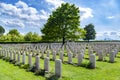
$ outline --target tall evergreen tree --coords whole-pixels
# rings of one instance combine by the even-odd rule
[[[94,40],[96,36],[96,32],[94,28],[94,25],[93,24],[90,24],[86,25],[84,29],[86,32],[84,40],[87,40],[88,41],[92,39]]]

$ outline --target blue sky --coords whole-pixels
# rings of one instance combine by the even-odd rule
[[[41,34],[40,30],[46,22],[49,16],[53,10],[54,10],[63,3],[67,2],[73,4],[75,4],[80,9],[81,23],[80,21],[81,26],[79,27],[83,28],[86,25],[90,23],[94,24],[96,32],[97,32],[96,38],[97,40],[101,40],[106,39],[104,38],[111,39],[120,40],[120,4],[120,0],[0,0],[0,25],[4,26],[5,30],[6,28],[6,33],[10,30],[16,28],[14,29],[18,29],[20,33],[24,34],[31,31],[34,32]]]

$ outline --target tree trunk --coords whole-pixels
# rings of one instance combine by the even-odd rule
[[[89,39],[88,42],[90,41]]]
[[[62,46],[60,47],[63,47],[65,43],[65,37],[63,35],[62,42]]]
[[[67,25],[64,25],[62,30],[63,30],[62,40],[62,44],[61,48],[64,46],[66,38],[65,37],[66,33],[66,29]]]

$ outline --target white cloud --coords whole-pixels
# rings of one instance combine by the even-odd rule
[[[97,38],[98,37],[103,36],[103,33],[99,32],[100,33],[96,33]]]
[[[15,4],[18,10],[20,10],[19,14],[18,15],[19,17],[24,19],[31,20],[40,20],[39,13],[36,9],[32,7],[27,7],[29,6],[25,3],[21,1],[20,1]]]
[[[42,15],[40,15],[40,18],[43,20],[47,20],[50,14],[44,10],[40,10],[40,13],[41,11]]]
[[[14,27],[12,26],[16,27],[20,27],[24,28],[25,26],[21,20],[11,19],[5,19],[1,22],[3,23],[7,26]]]
[[[114,16],[108,16],[107,19],[114,19],[116,17]]]
[[[55,9],[63,3],[66,3],[62,0],[45,0],[48,4],[54,6],[54,10]]]
[[[110,32],[110,35],[114,35],[113,36],[118,34],[116,33],[118,32]]]
[[[29,7],[26,3],[22,1],[18,1],[18,2],[13,5],[13,4],[0,3],[0,13],[1,17],[0,18],[0,22],[3,22],[0,24],[3,24],[10,27],[22,27],[20,28],[28,27],[28,25],[31,27],[41,27],[41,20],[47,20],[49,13],[45,12],[47,11],[42,10],[39,12],[36,8],[32,7]]]
[[[21,8],[28,8],[28,5],[25,3],[21,1],[18,1],[15,5],[16,7]]]
[[[119,38],[120,36],[120,31],[118,34]]]
[[[18,12],[16,7],[11,4],[0,3],[0,12],[5,14],[12,15],[17,13]]]
[[[120,32],[118,31],[106,31],[102,32],[98,32],[96,35],[96,39],[99,40],[109,39],[114,40],[120,40]]]
[[[81,20],[87,19],[88,18],[93,17],[92,10],[91,8],[87,8],[79,7],[81,14],[82,12],[81,16]]]
[[[30,22],[26,22],[24,23],[28,25],[27,26],[33,27],[34,26],[35,27],[36,26],[40,26],[39,22],[29,21]],[[33,26],[31,26],[32,24]]]

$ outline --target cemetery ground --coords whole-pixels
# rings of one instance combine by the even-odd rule
[[[69,64],[67,63],[68,59],[67,57],[64,57],[64,62],[62,64],[62,78],[58,78],[54,76],[49,76],[49,74],[43,75],[45,76],[41,75],[35,75],[35,73],[28,71],[22,67],[16,66],[13,64],[9,62],[2,59],[0,59],[0,80],[120,80],[120,74],[119,76],[120,70],[120,51],[118,54],[115,59],[115,63],[110,63],[109,60],[109,56],[105,57],[104,61],[97,61],[98,59],[97,55],[96,58],[96,67],[95,69],[91,69],[87,67],[89,63],[88,55],[88,51],[86,51],[85,57],[83,61],[81,66],[77,66],[76,63],[77,65],[77,59],[75,58],[73,58],[73,64]],[[54,70],[55,62],[52,60],[50,60],[50,73],[54,73],[55,69]],[[43,69],[44,67],[44,59],[40,59],[40,68]],[[32,57],[32,63],[34,64],[35,59],[36,58]],[[28,62],[28,58],[26,55],[26,65]],[[59,58],[58,55],[57,58]],[[50,57],[52,57],[51,55]]]

